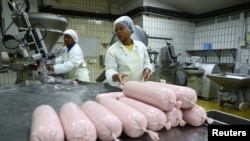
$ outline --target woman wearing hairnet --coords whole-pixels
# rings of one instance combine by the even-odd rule
[[[131,18],[127,16],[122,16],[115,20],[114,25],[116,35],[118,39],[111,47],[107,50],[105,60],[105,71],[106,81],[113,86],[117,86],[122,88],[125,82],[128,81],[146,81],[150,79],[150,75],[153,73],[154,69],[153,65],[150,62],[149,56],[146,47],[141,41],[135,40],[134,40],[130,37],[134,30],[134,26],[133,22]]]
[[[85,81],[89,82],[89,72],[87,68],[86,69],[86,64],[84,60],[84,56],[82,51],[78,43],[78,36],[75,30],[71,29],[68,29],[63,33],[65,46],[64,47],[65,50],[63,54],[57,58],[55,60],[55,65],[50,64],[46,66],[49,71],[53,71],[56,74],[65,74],[65,77],[68,79],[72,79],[81,81]]]

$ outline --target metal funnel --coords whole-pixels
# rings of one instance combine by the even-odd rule
[[[68,19],[60,15],[53,14],[49,13],[35,13],[29,12],[28,15],[31,26],[35,24],[41,24],[39,25],[34,27],[39,27],[41,32],[42,36],[46,34],[44,41],[48,51],[49,53],[53,47],[58,40],[61,35],[62,35],[68,24]],[[27,22],[26,24],[25,19],[20,17],[16,18],[14,14],[12,17],[14,19],[15,23],[21,32],[22,31],[27,31],[28,29]],[[45,29],[46,27],[46,31],[45,33]]]
[[[213,81],[222,87],[226,89],[243,89],[250,88],[250,76],[241,74],[231,73],[221,73],[217,74],[208,74],[206,75],[209,79]]]

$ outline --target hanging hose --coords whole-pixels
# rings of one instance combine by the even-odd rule
[[[28,0],[24,0],[26,1],[23,1],[22,7],[24,7],[25,3],[26,5],[25,12],[29,12],[30,8],[30,4]],[[14,8],[16,10],[14,6],[13,8],[13,5],[12,4],[13,0],[8,0],[8,5],[11,11],[13,12]]]
[[[3,36],[2,41],[3,45],[7,48],[5,42],[7,37],[8,40],[9,38],[11,37],[7,35],[7,36],[6,38],[6,34],[10,27],[11,27],[18,16],[16,16],[16,19],[15,17],[4,31],[4,29],[2,23],[1,24],[1,31]],[[13,11],[14,8],[17,12],[16,14],[19,15],[22,13],[22,10],[20,10],[16,9],[15,5],[12,0],[8,0],[8,4],[11,10]],[[25,2],[24,1],[21,7],[23,7]],[[2,17],[1,18],[2,20]]]
[[[19,17],[21,15],[22,11],[23,10],[18,9],[17,10],[15,6],[12,2],[12,0],[8,0],[8,4],[12,7],[12,12],[14,8],[17,12],[17,13],[15,14],[19,16],[16,16],[16,18],[14,18],[7,28],[5,30],[3,33],[3,35],[5,35],[9,29],[13,24],[17,17]],[[22,3],[21,7],[22,9],[25,3],[23,1],[23,5]]]

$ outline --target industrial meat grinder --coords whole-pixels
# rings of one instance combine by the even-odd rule
[[[222,106],[227,103],[229,103],[231,104],[241,111],[244,111],[249,107],[250,103],[250,76],[248,75],[233,73],[221,73],[217,74],[208,74],[207,77],[222,87],[217,91],[217,93],[219,97],[220,106]]]

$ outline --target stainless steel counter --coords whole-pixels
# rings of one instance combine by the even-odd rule
[[[102,83],[83,83],[78,85],[66,84],[45,84],[25,86],[18,85],[9,87],[4,87],[0,88],[0,141],[29,141],[29,135],[33,110],[38,106],[42,104],[48,104],[52,106],[57,112],[64,103],[69,102],[73,102],[79,105],[88,100],[94,100],[97,94],[115,91],[122,91],[118,88],[111,87]],[[207,141],[207,127],[205,124],[204,126],[196,127],[189,126],[172,128],[169,130],[164,129],[159,132],[160,141],[167,141],[165,140],[174,141]],[[144,141],[151,140],[149,136],[145,133],[141,138],[132,139],[123,134],[120,138],[121,141]]]

